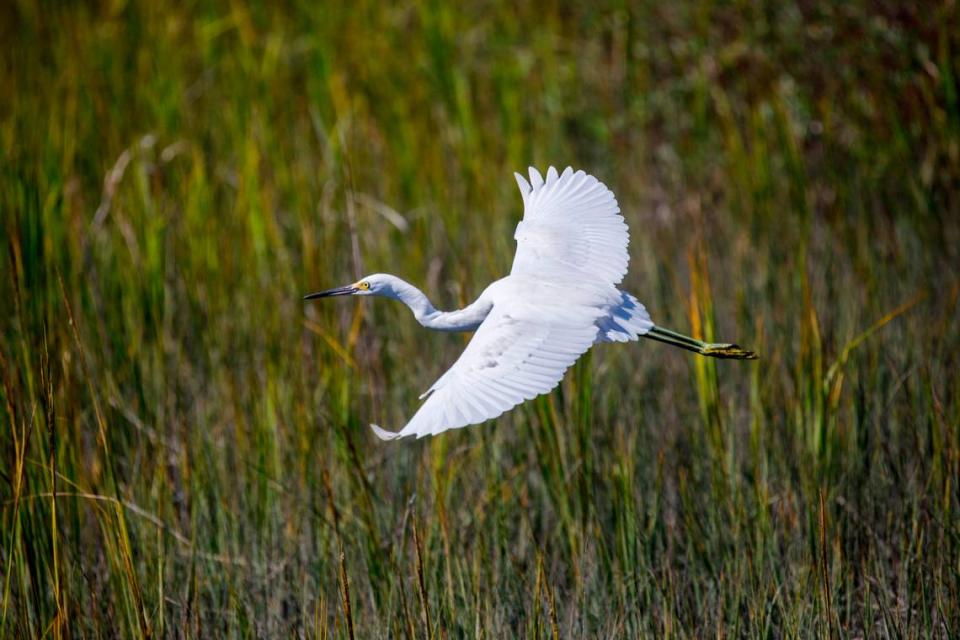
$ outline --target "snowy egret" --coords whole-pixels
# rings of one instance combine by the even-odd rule
[[[517,405],[556,388],[568,368],[595,343],[635,341],[642,336],[707,356],[738,359],[755,359],[757,355],[734,344],[707,343],[655,326],[644,306],[635,297],[617,288],[627,271],[629,233],[613,193],[595,177],[568,167],[560,174],[551,166],[544,179],[535,168],[529,168],[529,178],[515,174],[524,202],[524,215],[516,230],[517,250],[510,274],[488,286],[475,302],[458,311],[438,311],[420,289],[391,274],[373,274],[349,285],[306,295],[304,300],[347,295],[374,295],[397,299],[406,304],[424,327],[445,332],[477,331],[458,360],[420,398],[428,397],[404,428],[395,433],[370,425],[381,439],[431,435],[493,419]]]

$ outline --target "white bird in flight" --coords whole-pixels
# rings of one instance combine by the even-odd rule
[[[460,310],[446,312],[437,310],[422,291],[392,274],[372,274],[350,285],[306,295],[305,300],[343,295],[380,296],[397,299],[407,305],[424,328],[452,332],[476,332],[459,359],[420,398],[428,397],[405,427],[395,433],[370,425],[378,437],[385,440],[430,435],[491,420],[525,401],[554,390],[569,367],[595,343],[635,341],[644,336],[703,355],[722,358],[755,359],[757,355],[734,344],[707,343],[655,326],[643,304],[630,294],[617,288],[628,270],[628,229],[613,193],[595,177],[568,167],[560,174],[551,166],[544,177],[534,168],[529,168],[529,181],[519,173],[515,174],[524,201],[524,215],[516,230],[517,252],[509,275],[490,284],[475,302]]]

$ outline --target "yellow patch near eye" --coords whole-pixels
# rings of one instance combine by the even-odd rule
[[[359,289],[364,290],[369,290],[370,286],[367,282],[360,282],[357,286]]]

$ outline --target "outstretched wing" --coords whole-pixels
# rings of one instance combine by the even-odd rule
[[[517,405],[551,390],[558,385],[567,369],[593,344],[597,333],[596,321],[601,311],[589,306],[562,306],[548,307],[517,300],[498,308],[496,304],[479,328],[461,356],[428,392],[429,396],[407,425],[397,433],[388,432],[375,425],[370,425],[381,439],[415,436],[435,435],[443,431],[480,423],[498,416]]]
[[[515,174],[524,202],[524,216],[516,230],[517,250],[511,273],[538,276],[553,282],[564,282],[617,285],[627,272],[629,234],[614,194],[593,176],[567,168],[559,175],[554,167],[549,168],[545,179],[532,166],[529,170],[530,183],[519,173]]]

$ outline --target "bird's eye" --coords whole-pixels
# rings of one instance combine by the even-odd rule
[[[369,290],[370,286],[369,283],[365,282],[361,282],[358,286],[359,289],[364,290]]]

